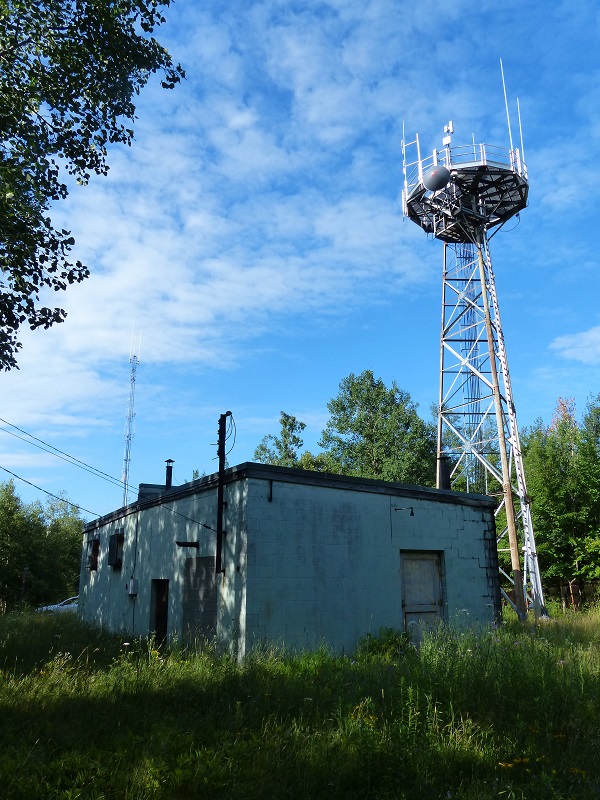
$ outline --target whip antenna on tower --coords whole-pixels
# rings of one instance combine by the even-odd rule
[[[452,122],[444,128],[443,147],[422,158],[418,134],[413,142],[402,142],[404,183],[402,201],[404,214],[431,235],[444,243],[442,281],[442,321],[440,355],[440,389],[438,409],[438,488],[450,488],[447,481],[458,490],[497,495],[500,499],[496,514],[501,529],[499,544],[508,541],[513,578],[500,568],[500,572],[514,583],[514,600],[502,589],[504,596],[523,619],[530,603],[538,617],[546,615],[510,377],[490,252],[488,231],[501,227],[528,204],[528,174],[521,153],[513,147],[507,103],[510,149],[474,143],[463,146],[451,146]]]
[[[513,143],[509,109],[506,88],[502,59],[500,59],[500,66],[503,89],[504,96],[508,130],[510,147],[510,152],[513,153]]]
[[[139,359],[135,352],[136,348],[134,340],[134,335],[132,331],[132,342],[130,350],[130,388],[126,414],[125,435],[125,448],[122,477],[123,487],[123,508],[127,505],[128,497],[129,477],[129,473],[131,458],[131,446],[134,435],[134,423],[135,413],[134,408],[136,376]],[[137,340],[137,349],[138,355],[141,351],[141,333]]]

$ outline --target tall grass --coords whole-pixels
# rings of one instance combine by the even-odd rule
[[[294,656],[275,649],[255,653],[239,664],[210,647],[159,650],[150,642],[133,642],[85,628],[77,620],[33,615],[0,616],[0,798],[90,798],[160,798],[377,798],[486,800],[490,798],[541,800],[597,800],[600,788],[600,612],[591,612],[524,627],[509,622],[503,629],[459,632],[443,628],[426,637],[417,652],[402,634],[386,631],[365,640],[352,657],[333,657],[326,649]]]

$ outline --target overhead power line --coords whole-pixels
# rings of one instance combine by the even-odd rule
[[[115,477],[78,459],[48,443],[34,436],[23,429],[7,421],[0,417],[0,422],[24,434],[28,439],[23,438],[12,431],[5,428],[1,430],[18,439],[34,446],[41,450],[82,469],[104,480],[120,487],[124,486],[122,481]]]
[[[55,499],[65,503],[73,508],[86,512],[97,518],[103,516],[95,512],[90,510],[78,504],[70,502],[63,497],[58,496],[22,477],[4,467],[0,466],[2,470],[18,480],[19,480]],[[216,532],[215,528],[205,523],[196,520],[168,506],[163,506],[164,509],[193,523],[201,527],[210,531]]]
[[[0,430],[63,460],[117,486],[122,487],[123,482],[96,468],[76,458],[31,434],[19,427],[7,421],[0,417],[0,422],[26,435],[29,439],[24,438],[5,428]],[[97,518],[103,516],[80,505],[73,503],[42,488],[0,465],[0,468],[17,479],[53,498],[66,503],[72,507],[86,512]],[[168,506],[162,506],[168,511],[208,530],[216,532],[216,529],[205,523],[196,520]],[[231,427],[227,439],[231,435]],[[129,490],[135,488],[128,485]],[[235,422],[233,430],[235,434]]]
[[[84,511],[97,517],[101,516],[95,512],[85,508],[77,504],[71,502],[62,497],[56,495],[42,488],[22,477],[4,467],[0,466],[1,469],[14,477],[51,497],[67,504],[75,509]]]

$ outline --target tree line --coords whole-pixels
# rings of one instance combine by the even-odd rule
[[[578,421],[574,401],[559,398],[553,420],[548,424],[539,419],[523,433],[522,440],[527,486],[530,495],[534,528],[540,564],[545,580],[600,579],[600,394],[588,401],[582,417]]]
[[[317,444],[322,449],[316,453],[303,449],[304,422],[285,412],[281,411],[279,435],[267,434],[253,453],[256,461],[275,465],[426,486],[435,486],[436,424],[421,418],[409,393],[399,388],[395,381],[389,387],[369,369],[359,375],[351,374],[340,382],[338,395],[327,404],[330,417]],[[538,557],[544,581],[548,583],[574,579],[585,580],[600,579],[600,394],[589,400],[582,418],[578,421],[573,401],[560,399],[552,421],[547,424],[540,418],[520,433],[528,491],[530,498]]]
[[[17,496],[14,483],[10,481],[0,484],[0,611],[21,606],[36,606],[58,602],[78,593],[82,545],[83,520],[78,513],[66,500],[58,499],[49,500],[44,506],[38,502],[26,504]]]

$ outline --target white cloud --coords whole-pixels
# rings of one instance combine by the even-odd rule
[[[56,459],[52,456],[41,451],[30,453],[17,452],[7,448],[5,442],[0,439],[0,460],[3,466],[9,469],[16,470],[25,468],[40,469],[57,464]],[[0,476],[0,480],[9,479],[3,472]],[[8,436],[2,437],[8,439]]]
[[[551,343],[550,348],[564,358],[581,362],[585,364],[600,364],[600,325],[580,333],[565,335],[558,337]]]
[[[274,0],[231,6],[180,0],[168,9],[166,30],[156,33],[187,70],[187,81],[166,93],[154,82],[140,96],[133,148],[111,150],[109,175],[77,190],[53,211],[55,222],[74,231],[77,256],[91,267],[91,279],[51,298],[70,312],[66,322],[50,331],[24,332],[21,371],[1,376],[3,417],[84,441],[88,435],[102,453],[106,435],[121,436],[128,382],[128,362],[132,324],[142,332],[142,362],[158,371],[174,417],[193,417],[199,404],[212,415],[231,391],[221,388],[227,371],[241,384],[256,380],[247,365],[265,358],[277,365],[270,380],[243,411],[248,426],[263,435],[278,418],[283,367],[306,370],[306,386],[313,389],[315,365],[329,363],[328,392],[344,377],[332,372],[353,363],[347,354],[365,343],[364,366],[392,373],[402,365],[406,378],[395,376],[414,395],[435,398],[437,374],[426,380],[411,354],[427,339],[436,350],[441,249],[410,222],[402,222],[398,198],[402,181],[400,143],[403,119],[409,139],[419,130],[424,151],[440,145],[442,126],[452,117],[458,145],[474,136],[503,146],[507,137],[498,61],[502,54],[510,92],[521,93],[531,185],[527,249],[508,234],[493,241],[493,254],[509,264],[502,272],[506,301],[531,296],[541,342],[556,336],[552,310],[560,307],[562,326],[576,331],[578,318],[596,322],[596,245],[586,226],[597,206],[600,169],[590,154],[600,135],[600,121],[590,47],[574,51],[579,38],[587,42],[599,12],[587,1],[561,37],[554,35],[565,14],[538,3],[526,16],[517,0],[485,9],[465,0],[398,4],[389,0],[340,0],[300,5]],[[599,327],[554,339],[550,354],[586,365],[600,363]],[[304,391],[285,409],[320,431],[327,397],[305,396]],[[506,334],[527,337],[527,320],[518,320],[523,329]],[[432,308],[416,307],[424,294]],[[582,370],[578,385],[590,379]]]

